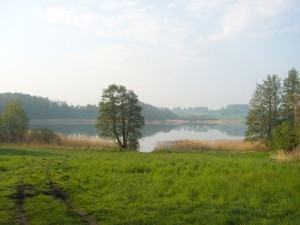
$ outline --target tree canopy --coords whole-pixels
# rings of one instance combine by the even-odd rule
[[[138,140],[141,136],[140,129],[145,125],[144,118],[141,113],[142,112],[142,108],[139,104],[137,95],[131,90],[127,90],[124,86],[119,86],[114,84],[107,87],[109,88],[103,90],[102,98],[99,104],[100,108],[96,126],[99,132],[99,135],[103,137],[115,138],[121,149],[131,148],[136,149],[138,148]]]

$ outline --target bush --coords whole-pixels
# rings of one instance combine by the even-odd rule
[[[38,128],[40,129],[35,129],[31,130],[28,134],[28,138],[27,140],[31,143],[38,144],[57,145],[61,144],[61,140],[59,136],[56,133],[49,129],[45,128]]]
[[[299,128],[289,121],[285,121],[280,124],[280,125],[276,127],[273,133],[273,137],[272,148],[275,150],[282,150],[285,152],[290,152],[296,148],[299,143],[300,145],[299,136]]]

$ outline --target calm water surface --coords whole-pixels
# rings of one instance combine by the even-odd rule
[[[147,124],[144,128],[142,132],[143,137],[140,140],[140,152],[151,152],[159,142],[168,141],[173,141],[183,139],[205,140],[234,139],[243,139],[245,132],[246,128],[244,124],[226,125],[212,125],[190,124],[179,125],[169,124]],[[34,122],[30,124],[30,128],[48,128],[56,132],[63,133],[67,135],[82,135],[94,137],[97,136],[97,132],[93,124],[75,123],[49,123]]]

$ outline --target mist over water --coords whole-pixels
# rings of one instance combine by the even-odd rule
[[[227,140],[232,140],[243,139],[247,127],[243,124],[225,125],[214,125],[192,124],[146,124],[142,131],[142,137],[140,140],[140,147],[139,151],[144,152],[149,152],[153,151],[155,147],[159,142],[168,141],[172,141],[185,139],[202,140],[218,140],[222,139]],[[97,131],[94,124],[58,123],[39,123],[33,122],[30,126],[31,129],[36,128],[48,128],[56,132],[62,133],[67,135],[97,137]]]

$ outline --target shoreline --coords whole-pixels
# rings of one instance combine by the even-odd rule
[[[246,122],[239,120],[197,120],[193,121],[187,120],[165,120],[163,121],[146,121],[146,124],[151,124],[155,125],[155,124],[159,125],[160,124],[173,125],[190,124],[196,124],[213,125],[233,125],[237,124],[238,125],[243,124]]]
[[[167,125],[174,125],[193,124],[216,125],[237,125],[244,124],[244,121],[238,120],[198,120],[194,121],[186,120],[155,120],[151,121],[145,121],[145,124],[156,125],[164,124]],[[30,125],[56,125],[63,124],[67,125],[70,124],[75,125],[73,124],[80,125],[95,125],[96,123],[96,119],[33,119],[31,120],[30,121]]]

